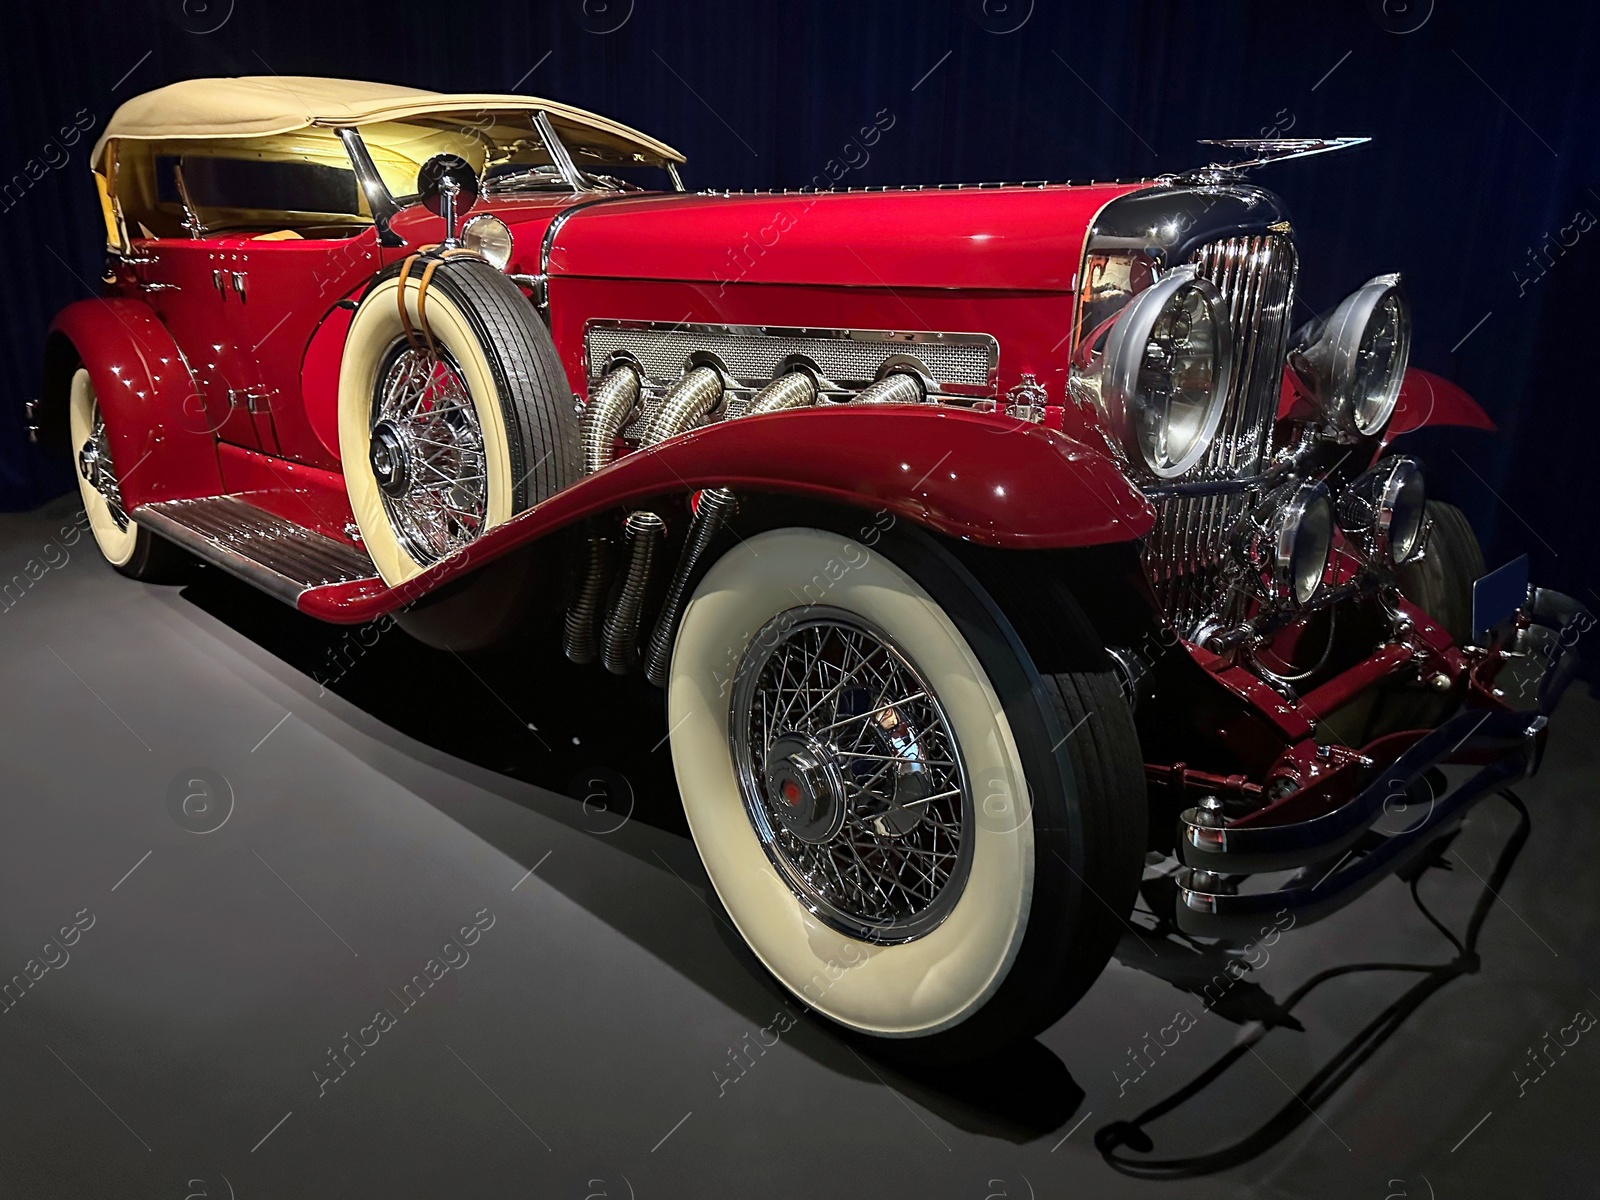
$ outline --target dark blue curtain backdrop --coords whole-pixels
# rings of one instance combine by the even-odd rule
[[[1600,306],[1593,298],[1600,276],[1600,7],[1590,3],[1493,4],[1460,0],[1333,0],[1318,4],[1174,0],[791,0],[589,0],[373,4],[336,0],[131,0],[120,4],[40,3],[13,6],[3,17],[3,177],[28,184],[4,199],[0,222],[9,268],[0,302],[11,389],[0,410],[0,507],[28,507],[67,487],[70,477],[25,445],[21,401],[36,393],[41,334],[55,309],[90,292],[100,268],[100,230],[85,157],[93,136],[122,99],[183,77],[273,73],[349,76],[451,90],[521,90],[583,105],[648,130],[688,153],[690,187],[805,186],[837,159],[854,165],[845,184],[1151,176],[1206,161],[1198,137],[1372,134],[1374,143],[1356,151],[1264,169],[1257,177],[1288,199],[1302,253],[1302,317],[1380,271],[1404,272],[1417,310],[1415,362],[1465,385],[1492,413],[1501,431],[1428,437],[1422,446],[1435,490],[1465,506],[1486,543],[1490,566],[1528,549],[1537,577],[1600,604],[1591,532],[1600,495]],[[868,151],[851,142],[881,112],[894,124]],[[92,120],[95,130],[75,140],[61,131]]]

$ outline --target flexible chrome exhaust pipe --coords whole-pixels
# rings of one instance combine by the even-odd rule
[[[639,632],[658,545],[665,532],[665,521],[659,514],[643,510],[630,514],[626,522],[629,544],[628,563],[624,580],[604,623],[602,660],[608,671],[619,675],[628,673],[637,665]],[[724,400],[723,374],[711,367],[698,367],[688,372],[667,392],[652,419],[639,448],[651,447],[694,426]]]
[[[753,396],[745,407],[745,416],[810,406],[816,402],[818,395],[818,387],[815,379],[808,371],[794,370],[772,381]]]
[[[645,677],[656,686],[666,686],[675,631],[689,585],[716,536],[738,509],[734,493],[727,488],[703,489],[687,534],[684,549],[657,618],[645,659]],[[818,394],[816,380],[806,371],[792,371],[771,382],[753,396],[744,408],[743,417],[810,406],[816,402]]]
[[[616,436],[639,407],[641,379],[637,368],[625,362],[611,370],[599,383],[584,410],[580,432],[585,475],[592,474],[613,461]],[[599,654],[596,633],[597,615],[603,603],[613,571],[613,539],[605,534],[597,522],[591,522],[584,556],[583,577],[565,619],[564,650],[569,661],[581,664],[593,662]]]
[[[627,541],[627,567],[620,590],[604,622],[602,659],[607,671],[617,675],[627,675],[637,666],[637,647],[638,631],[655,558],[666,531],[662,516],[647,510],[630,513],[625,522]]]
[[[923,403],[927,398],[925,383],[914,374],[907,371],[895,371],[865,388],[850,400],[850,404],[912,404]]]

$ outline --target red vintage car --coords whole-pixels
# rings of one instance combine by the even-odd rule
[[[158,580],[195,555],[326,622],[362,623],[390,613],[417,636],[462,648],[490,643],[511,615],[543,612],[571,660],[664,688],[673,759],[693,838],[727,914],[771,973],[806,1005],[847,1029],[958,1056],[1041,1031],[1081,997],[1110,957],[1141,887],[1189,935],[1235,937],[1321,916],[1438,849],[1475,802],[1535,765],[1585,611],[1526,582],[1525,559],[1490,575],[1461,512],[1426,499],[1420,464],[1395,450],[1395,437],[1424,424],[1490,424],[1459,388],[1407,366],[1411,316],[1398,277],[1368,280],[1326,316],[1295,330],[1296,237],[1282,203],[1232,164],[1145,182],[687,193],[669,145],[562,103],[511,95],[450,95],[354,81],[269,77],[180,82],[123,104],[93,151],[109,249],[103,294],[63,310],[49,331],[36,437],[73,454],[97,544],[124,575]],[[1543,676],[1525,703],[1496,680],[1513,660]],[[1250,143],[1259,161],[1337,143]],[[1450,788],[1440,764],[1478,764]]]

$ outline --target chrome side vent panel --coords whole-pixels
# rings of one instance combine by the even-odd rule
[[[1238,365],[1213,447],[1187,481],[1235,481],[1253,478],[1262,468],[1276,414],[1298,267],[1293,241],[1281,234],[1222,239],[1201,247],[1192,258],[1200,273],[1216,285],[1227,301],[1238,352]],[[1233,606],[1222,573],[1223,542],[1247,501],[1241,492],[1201,496],[1169,496],[1156,502],[1157,520],[1144,549],[1145,565],[1165,617],[1186,636],[1214,618],[1226,616]]]
[[[592,389],[616,355],[629,358],[641,367],[647,418],[665,390],[681,377],[697,353],[714,356],[731,378],[730,401],[738,406],[779,375],[797,358],[812,363],[825,379],[838,386],[838,391],[822,390],[825,398],[843,400],[873,383],[889,360],[913,359],[942,392],[951,397],[989,398],[995,394],[999,352],[998,341],[989,334],[845,329],[817,329],[675,323],[598,319],[587,322],[584,336],[585,370]]]

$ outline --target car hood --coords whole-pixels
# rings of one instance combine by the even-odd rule
[[[550,276],[671,280],[721,285],[770,284],[1071,292],[1087,229],[1104,204],[1147,184],[1063,186],[937,188],[851,192],[726,194],[722,193],[629,195],[576,205],[548,237],[549,211],[529,212],[508,201],[483,205],[511,223],[536,221],[545,258],[541,265]],[[516,238],[525,245],[535,228]]]

